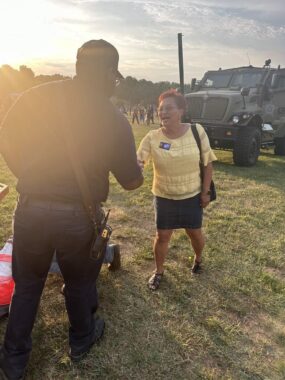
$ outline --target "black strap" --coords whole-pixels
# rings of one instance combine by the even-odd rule
[[[193,135],[195,139],[200,152],[200,162],[199,164],[200,168],[200,172],[201,182],[203,185],[204,175],[204,166],[202,154],[201,142],[200,137],[197,130],[196,124],[191,124],[191,128]],[[212,201],[216,199],[216,193],[215,186],[213,180],[211,180],[210,187],[211,194],[210,197],[210,201]]]
[[[199,134],[197,129],[196,124],[191,124],[191,127],[193,135],[196,141],[197,145],[199,149],[200,155],[200,164],[202,164],[203,163],[202,154],[201,142]]]
[[[80,160],[75,157],[80,157],[75,153],[79,151],[78,150],[75,144],[74,139],[68,127],[65,127],[66,143],[67,150],[77,182],[80,190],[85,208],[90,216],[95,225],[100,225],[102,219],[102,215],[99,209],[100,208],[98,204],[94,203],[89,184],[86,176],[80,163]]]
[[[64,113],[60,112],[61,118],[61,122],[64,134],[65,140],[65,144],[66,148],[73,170],[75,176],[80,190],[84,206],[90,217],[95,226],[95,227],[99,227],[101,223],[102,219],[103,213],[99,204],[94,203],[89,184],[85,173],[83,169],[79,159],[76,158],[81,156],[78,153],[78,148],[75,142],[72,132],[69,127],[70,125],[62,115]],[[63,99],[59,99],[59,104],[61,104]]]
[[[197,145],[199,149],[200,155],[200,160],[199,164],[200,168],[200,175],[202,183],[203,183],[203,178],[204,168],[202,154],[201,142],[199,134],[197,129],[196,124],[191,124],[191,129],[194,137],[196,141]]]

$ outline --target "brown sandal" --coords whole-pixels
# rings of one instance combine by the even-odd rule
[[[202,272],[202,265],[201,267],[202,260],[200,261],[195,260],[193,265],[191,269],[192,274],[198,274]]]
[[[149,289],[154,291],[158,289],[161,281],[162,279],[163,273],[159,274],[160,273],[154,273],[150,278],[148,282],[148,285]]]

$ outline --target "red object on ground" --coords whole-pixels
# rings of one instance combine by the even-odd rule
[[[10,305],[8,304],[10,304],[14,288],[14,283],[13,279],[8,280],[2,280],[0,276],[0,306]]]
[[[12,239],[9,239],[4,246],[2,250],[0,250],[0,307],[10,304],[14,288],[14,282],[12,276],[12,267],[11,269],[12,261],[12,251],[13,243]]]

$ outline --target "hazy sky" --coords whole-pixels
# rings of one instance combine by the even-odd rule
[[[117,47],[120,54],[120,70],[125,76],[130,75],[139,79],[143,78],[154,81],[179,81],[177,33],[183,32],[185,82],[189,83],[192,77],[200,78],[207,69],[225,68],[248,65],[249,59],[252,65],[261,66],[267,58],[272,58],[272,66],[285,66],[285,9],[284,0],[175,0],[171,1],[149,0],[116,1],[78,0],[0,0],[0,65],[7,63],[16,68],[23,63],[32,68],[36,74],[52,74],[57,73],[74,75],[74,65],[77,48],[89,39],[106,39]]]

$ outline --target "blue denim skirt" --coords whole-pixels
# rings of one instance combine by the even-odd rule
[[[197,229],[201,228],[202,224],[203,210],[200,205],[200,194],[195,195],[197,196],[181,200],[176,200],[168,199],[156,196],[154,197],[155,219],[157,229],[177,229],[182,228],[193,229]]]

